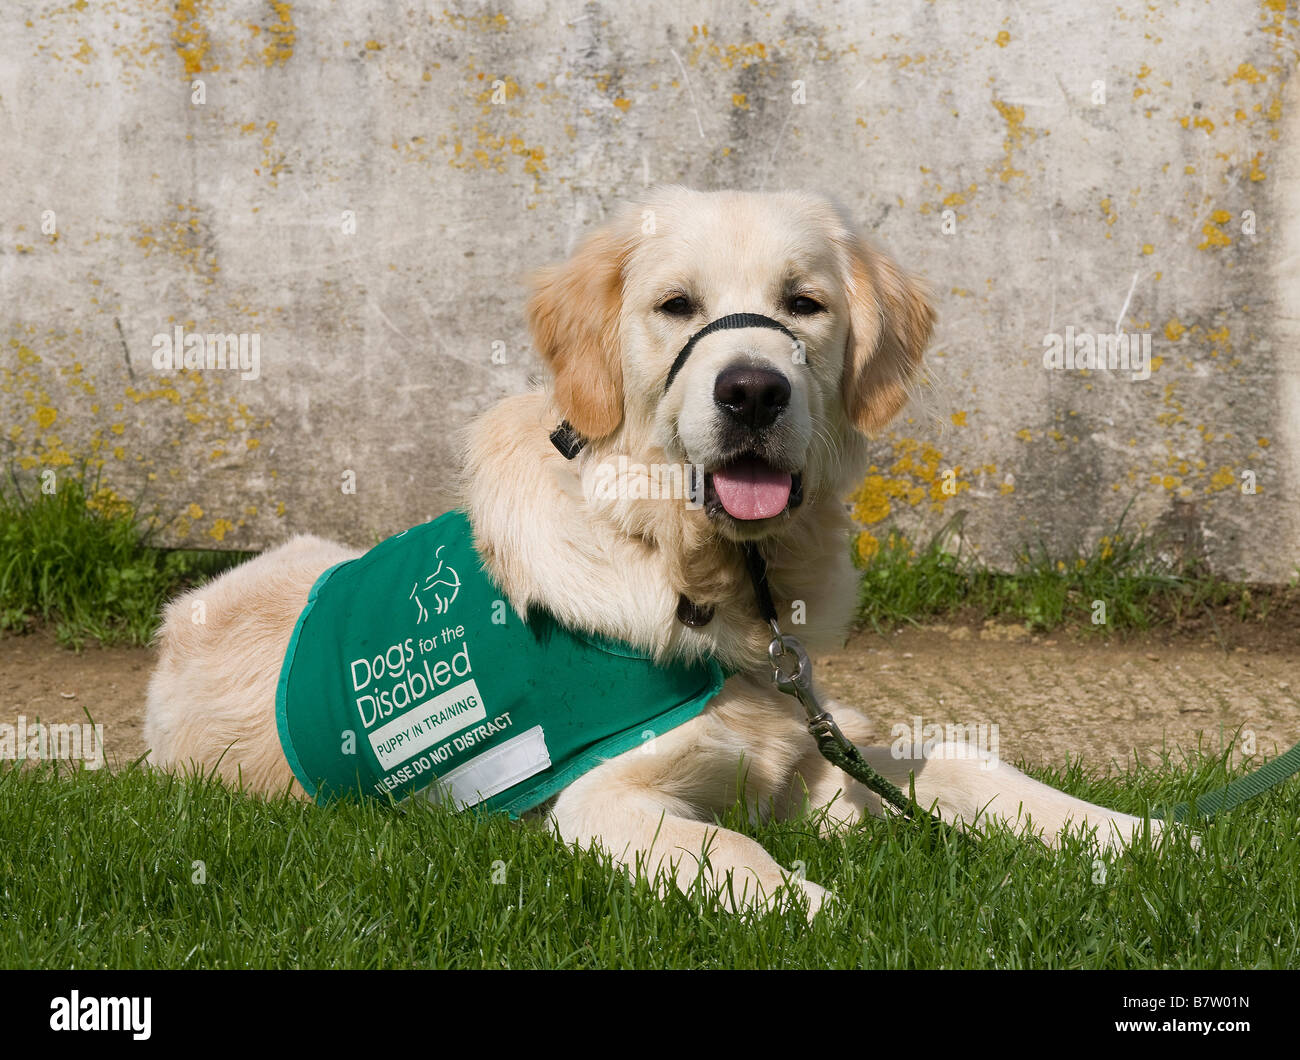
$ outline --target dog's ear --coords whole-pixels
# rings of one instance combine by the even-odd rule
[[[606,226],[587,238],[567,262],[547,267],[537,274],[526,312],[536,347],[554,375],[554,398],[567,421],[581,436],[598,439],[616,430],[623,417],[622,370],[620,355],[619,315],[623,288],[622,272],[629,246],[613,226]]]
[[[924,287],[901,271],[894,262],[855,238],[850,243],[847,285],[850,317],[850,332],[845,357],[843,393],[850,419],[862,433],[880,431],[908,402],[907,386],[916,373],[933,330],[935,315]]]

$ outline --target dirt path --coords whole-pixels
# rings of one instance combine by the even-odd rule
[[[1260,751],[1284,750],[1300,738],[1300,652],[1288,644],[1225,651],[1216,644],[1168,642],[1154,637],[1124,644],[1030,636],[1020,627],[951,628],[940,626],[890,635],[856,634],[844,649],[818,660],[819,683],[829,695],[864,712],[875,724],[875,742],[888,743],[894,724],[910,726],[917,715],[923,723],[996,724],[1002,758],[1063,765],[1068,756],[1125,769],[1136,754],[1154,764],[1159,746],[1194,746],[1198,731],[1214,749],[1240,726],[1253,731]],[[102,724],[108,764],[121,766],[144,752],[141,727],[146,685],[154,660],[153,650],[136,648],[61,650],[46,633],[0,637],[0,671],[4,676],[0,723],[16,724],[19,715],[48,722],[85,722],[83,708]]]
[[[95,723],[103,725],[104,756],[109,765],[123,765],[144,753],[142,725],[146,686],[155,660],[153,649],[118,647],[106,649],[91,647],[77,653],[61,648],[48,633],[40,632],[22,636],[0,635],[0,672],[3,676],[3,701],[0,705],[0,724],[17,725],[21,715],[28,726],[38,720],[45,724],[86,723],[88,713]]]
[[[1239,727],[1254,733],[1257,749],[1271,757],[1300,740],[1300,651],[1277,643],[1267,650],[1239,647],[1226,651],[1216,643],[1191,643],[1148,637],[1125,643],[1032,636],[1022,627],[990,625],[982,629],[934,627],[887,636],[865,633],[855,636],[843,650],[820,660],[819,681],[829,695],[860,710],[875,723],[874,743],[890,743],[891,727],[919,716],[924,724],[997,724],[1002,759],[1056,765],[1081,756],[1090,764],[1130,769],[1135,753],[1147,764],[1157,764],[1161,747],[1195,747],[1198,732],[1204,734],[1204,747],[1218,751]]]

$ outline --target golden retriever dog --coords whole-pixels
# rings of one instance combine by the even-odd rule
[[[586,238],[568,261],[540,272],[527,307],[528,324],[551,379],[547,389],[506,399],[480,416],[468,435],[462,500],[484,568],[519,614],[542,607],[564,625],[623,641],[662,660],[713,657],[730,676],[701,715],[656,738],[653,753],[629,752],[600,763],[540,808],[564,843],[601,848],[622,866],[686,888],[701,874],[737,908],[766,903],[784,887],[802,888],[814,913],[828,894],[819,884],[792,876],[755,841],[715,823],[739,799],[755,819],[830,808],[818,817],[831,829],[883,811],[879,798],[821,758],[798,703],[774,688],[768,650],[772,632],[760,617],[742,555],[742,542],[759,544],[782,625],[814,649],[841,645],[853,614],[857,581],[849,556],[845,497],[866,471],[866,439],[902,409],[932,331],[934,312],[918,284],[859,237],[838,207],[810,193],[705,192],[670,186],[653,192]],[[356,551],[315,537],[299,536],[202,587],[206,622],[191,621],[192,592],[168,606],[147,704],[146,741],[156,768],[204,767],[258,794],[298,789],[277,737],[276,682],[290,637],[316,577]],[[998,821],[1053,842],[1068,828],[1089,827],[1103,847],[1119,847],[1141,832],[1144,821],[1069,797],[1000,762],[981,761],[942,746],[924,760],[896,759],[887,747],[860,747],[871,766],[905,790],[913,773],[917,801],[967,830]],[[704,469],[701,504],[648,496],[643,488],[597,489],[597,482],[673,464]],[[701,328],[729,314],[762,314],[780,326],[727,326],[699,337],[683,361],[678,353]],[[865,717],[830,704],[842,732],[861,745],[869,729]],[[586,445],[569,459],[549,437],[565,421]],[[807,621],[790,625],[796,607]]]

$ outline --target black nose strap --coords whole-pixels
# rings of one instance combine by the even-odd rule
[[[690,338],[677,356],[668,373],[664,387],[665,393],[670,388],[676,376],[698,342],[709,335],[722,330],[763,327],[780,331],[790,338],[793,342],[798,343],[798,339],[785,325],[774,319],[761,314],[749,313],[736,313],[721,317],[707,324]]]

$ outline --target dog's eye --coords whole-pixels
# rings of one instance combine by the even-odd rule
[[[798,296],[790,300],[788,307],[790,312],[796,315],[812,315],[823,311],[824,307],[812,298],[805,296]]]
[[[674,316],[683,317],[692,315],[696,309],[689,299],[683,296],[676,296],[661,304],[657,307],[658,311]]]

